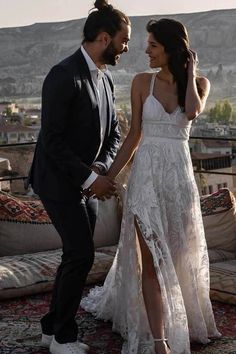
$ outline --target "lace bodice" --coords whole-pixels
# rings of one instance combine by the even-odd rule
[[[157,137],[171,139],[175,139],[188,140],[191,126],[191,121],[188,120],[185,114],[181,110],[180,106],[177,106],[175,110],[171,113],[167,113],[162,105],[158,100],[153,94],[154,82],[155,82],[156,74],[154,74],[151,80],[150,91],[149,95],[146,99],[143,106],[142,123],[143,137]]]

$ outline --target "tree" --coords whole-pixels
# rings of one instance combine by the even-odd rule
[[[31,126],[31,121],[30,117],[26,116],[23,118],[23,125],[26,126]]]
[[[232,120],[233,124],[236,124],[236,110],[233,110],[232,115]]]
[[[10,117],[12,114],[12,109],[8,106],[7,106],[4,111],[4,114],[8,117]]]
[[[210,109],[208,115],[210,122],[215,122],[225,124],[229,124],[232,119],[233,109],[233,108],[229,101],[227,100],[223,100],[225,101],[218,101],[214,104],[216,105]]]
[[[214,107],[210,109],[208,115],[210,122],[214,122],[218,121],[221,117],[221,105],[219,101],[217,101]]]
[[[232,117],[233,108],[232,106],[228,100],[225,100],[222,105],[222,118],[226,120],[229,123],[231,121]]]

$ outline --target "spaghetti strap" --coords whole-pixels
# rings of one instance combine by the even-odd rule
[[[151,79],[150,88],[150,95],[154,94],[153,93],[154,86],[155,80],[157,73],[158,72],[154,73],[153,74]]]

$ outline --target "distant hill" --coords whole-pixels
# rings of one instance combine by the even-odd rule
[[[0,29],[0,98],[13,96],[18,97],[22,97],[39,96],[43,79],[50,68],[53,65],[75,51],[80,45],[84,19],[71,21],[52,23],[40,23],[29,26],[12,28],[6,28]],[[145,51],[147,34],[145,28],[147,21],[152,18],[169,17],[179,20],[185,24],[188,30],[192,46],[198,53],[202,71],[209,71],[212,67],[214,70],[221,64],[226,68],[236,71],[236,9],[187,14],[183,14],[163,16],[147,16],[131,17],[132,25],[132,34],[129,53],[123,56],[118,66],[112,69],[115,75],[119,69],[119,78],[125,77],[127,71],[131,74],[148,69],[147,58]]]

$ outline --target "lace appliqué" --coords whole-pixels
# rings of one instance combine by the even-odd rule
[[[99,318],[113,321],[113,331],[120,332],[125,341],[122,350],[122,354],[152,354],[152,348],[144,345],[152,340],[152,336],[147,317],[142,292],[141,272],[142,268],[135,228],[136,219],[142,235],[152,255],[157,277],[160,285],[164,310],[165,334],[173,354],[190,354],[190,348],[189,339],[207,344],[209,341],[208,337],[219,337],[220,335],[216,328],[209,296],[209,263],[203,225],[198,192],[194,177],[191,159],[187,140],[191,124],[181,110],[177,110],[171,115],[166,113],[150,94],[146,101],[143,110],[143,137],[135,156],[132,166],[125,199],[120,239],[116,255],[103,287],[93,289],[87,297],[82,300],[82,307],[93,313]]]

